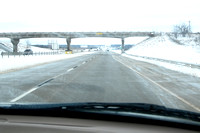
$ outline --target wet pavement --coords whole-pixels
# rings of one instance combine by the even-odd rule
[[[162,105],[172,108],[181,109],[192,111],[200,112],[200,78],[184,74],[157,66],[152,64],[134,60],[111,52],[100,52],[97,54],[83,56],[38,66],[4,74],[0,74],[0,102],[25,103],[62,103],[85,102],[98,102],[143,103],[148,103]]]

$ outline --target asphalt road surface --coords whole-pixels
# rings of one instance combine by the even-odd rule
[[[167,107],[187,110],[191,111],[200,112],[200,78],[169,70],[159,66],[135,60],[121,56],[121,55],[110,52],[97,52],[96,54],[86,55],[42,65],[8,73],[0,74],[0,102],[25,103],[63,103],[86,102],[118,102],[122,103],[126,102],[131,103],[148,103],[162,105]]]

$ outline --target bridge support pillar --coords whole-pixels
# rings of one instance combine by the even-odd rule
[[[18,52],[18,45],[20,41],[20,39],[16,38],[11,38],[11,42],[13,45],[13,52],[16,53]]]
[[[122,44],[121,49],[121,53],[125,53],[124,46],[124,41],[125,43],[124,38],[121,38]]]
[[[70,48],[71,42],[71,38],[67,38],[66,40],[67,44],[67,51],[68,51],[72,50]]]

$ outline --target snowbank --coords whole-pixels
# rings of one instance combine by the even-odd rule
[[[161,36],[159,37],[149,38],[128,50],[125,54],[122,54],[122,56],[150,63],[172,70],[191,75],[193,76],[200,77],[200,50],[200,46],[196,46],[192,43],[185,45],[180,45],[174,42],[167,36]],[[137,57],[139,56],[156,58],[154,60],[145,58]],[[164,60],[173,61],[173,63],[165,62],[166,61],[155,60],[156,59],[162,59]],[[121,54],[121,50],[116,50],[112,52]],[[193,64],[198,67],[193,68],[190,66]],[[184,63],[189,64],[191,64],[191,65],[187,65],[185,66],[183,65]],[[132,55],[137,55],[135,56],[130,56]]]
[[[145,59],[143,58],[130,56],[130,55],[123,54],[123,56],[134,59],[135,60],[137,60],[147,62],[153,64],[155,64],[159,66],[164,67],[171,70],[177,71],[182,73],[187,74],[198,77],[200,77],[200,69],[194,68],[189,67],[178,64],[179,63],[175,64],[169,63],[156,60]]]
[[[196,46],[196,47],[188,45],[186,46],[182,45],[178,45],[178,44],[170,40],[168,36],[162,36],[158,37],[155,37],[137,45],[125,52],[128,54],[136,55],[140,56],[144,56],[162,59],[175,61],[193,64],[200,64],[200,51],[199,49],[200,47]]]
[[[95,52],[82,52],[84,53],[68,54],[52,55],[33,56],[18,56],[12,57],[14,56],[0,58],[0,73],[16,70],[25,68],[41,64],[47,63],[64,59],[72,58],[88,54],[92,54]]]

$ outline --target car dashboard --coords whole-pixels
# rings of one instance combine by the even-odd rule
[[[177,132],[184,133],[194,133],[199,131],[194,131],[183,129],[178,128],[168,127],[153,125],[142,124],[126,122],[107,121],[101,120],[83,119],[73,118],[69,118],[51,117],[31,116],[9,115],[0,115],[0,132],[9,133],[15,132],[16,133],[26,132],[27,133],[42,133],[46,132],[51,133],[84,133],[88,132],[93,133],[93,132],[114,133],[128,132],[145,133],[153,133],[157,132],[168,133],[174,132],[179,133]]]

